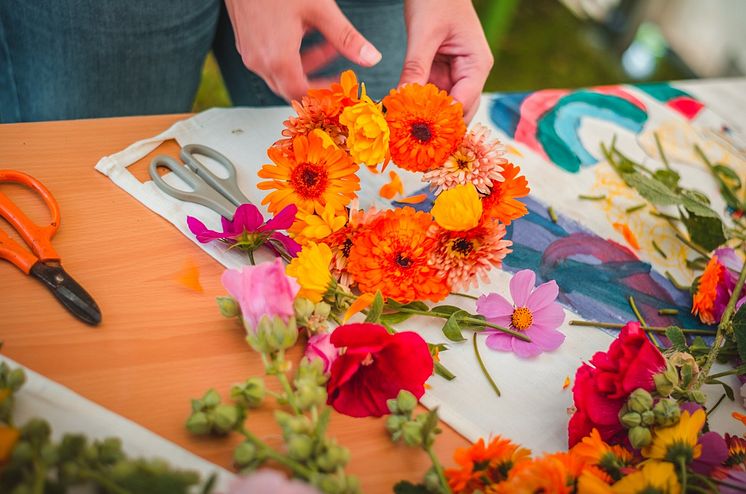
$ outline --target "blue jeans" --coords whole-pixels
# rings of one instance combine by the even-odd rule
[[[0,5],[0,122],[32,121],[189,112],[199,83],[202,65],[209,49],[214,51],[233,103],[237,105],[258,106],[284,104],[257,75],[245,68],[236,49],[231,25],[221,0],[1,0]],[[339,5],[351,21],[383,54],[383,60],[373,68],[363,69],[340,57],[315,75],[332,75],[348,68],[354,68],[372,96],[380,98],[397,83],[405,52],[406,38],[401,0],[339,0]],[[303,45],[318,41],[320,36],[311,34]]]

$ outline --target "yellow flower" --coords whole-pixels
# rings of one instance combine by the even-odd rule
[[[321,301],[325,293],[333,287],[334,281],[330,272],[330,265],[332,258],[332,253],[329,245],[308,242],[286,268],[286,274],[296,279],[301,288],[296,297],[306,298],[317,304]]]
[[[299,211],[296,216],[296,220],[289,230],[295,240],[302,245],[306,244],[310,240],[321,240],[342,229],[347,224],[347,213],[345,209],[337,210],[329,203],[322,209],[316,208],[315,212]]]
[[[469,183],[454,187],[441,193],[435,200],[431,213],[438,225],[445,229],[453,231],[462,231],[469,230],[477,226],[483,211],[482,204],[477,191],[473,184]]]
[[[612,492],[615,494],[642,494],[655,492],[661,494],[681,494],[681,488],[673,464],[665,462],[646,462],[640,470],[626,476],[612,486]]]
[[[701,408],[692,415],[687,411],[682,412],[679,423],[671,427],[655,428],[652,443],[648,446],[642,449],[642,455],[647,458],[667,461],[677,464],[681,461],[688,463],[700,456],[702,447],[698,442],[698,437],[706,419],[705,412]]]
[[[344,109],[339,118],[340,123],[348,128],[347,146],[351,155],[355,162],[374,167],[385,159],[388,151],[390,131],[380,104],[375,104],[366,94],[363,86],[363,93],[359,102]]]

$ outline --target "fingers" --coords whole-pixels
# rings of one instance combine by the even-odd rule
[[[340,54],[333,45],[326,41],[323,41],[301,52],[301,60],[303,71],[307,74],[311,74],[319,70],[328,64]]]
[[[345,16],[334,1],[314,1],[311,9],[309,21],[341,55],[353,62],[364,67],[369,67],[378,63],[383,55],[361,34],[355,28]]]
[[[288,101],[294,100],[299,100],[308,90],[309,86],[309,82],[303,68],[301,58],[299,53],[293,51],[282,56],[273,58],[268,63],[265,79],[269,79],[268,84],[274,92]]]
[[[411,83],[426,84],[429,79],[433,60],[439,47],[440,41],[438,38],[431,36],[426,32],[422,32],[414,29],[409,32],[409,40],[399,84]]]

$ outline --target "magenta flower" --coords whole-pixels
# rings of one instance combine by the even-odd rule
[[[294,299],[299,289],[299,285],[291,278],[286,275],[283,263],[279,258],[271,262],[262,263],[255,266],[245,266],[241,270],[231,269],[224,271],[220,281],[240,306],[245,327],[250,331],[255,331],[262,317],[267,315],[270,319],[277,316],[285,323],[295,316],[293,305]]]
[[[263,469],[254,472],[246,476],[238,477],[231,483],[227,494],[262,494],[266,493],[281,494],[320,494],[318,490],[312,486],[296,479],[288,479],[286,475],[275,470]]]
[[[552,280],[534,288],[536,274],[530,270],[522,270],[515,274],[510,281],[510,291],[513,303],[496,293],[481,296],[477,302],[477,312],[494,324],[520,331],[530,338],[532,342],[526,342],[498,330],[486,328],[485,333],[489,334],[485,342],[492,350],[511,351],[523,358],[533,357],[543,352],[554,350],[560,346],[565,339],[565,335],[557,330],[564,320],[564,312],[560,304],[555,302],[558,295],[558,285]]]
[[[319,333],[309,338],[305,353],[305,357],[312,359],[316,358],[321,359],[324,365],[324,372],[329,373],[332,364],[339,355],[339,349],[330,342],[331,333]]]
[[[199,220],[191,216],[187,216],[187,225],[199,242],[204,243],[219,240],[247,251],[252,252],[265,243],[281,256],[283,251],[294,258],[300,250],[300,245],[285,234],[279,232],[282,230],[286,230],[293,224],[297,210],[296,205],[288,205],[272,218],[265,223],[262,214],[254,204],[242,204],[237,208],[232,221],[221,217],[223,232],[211,231]]]

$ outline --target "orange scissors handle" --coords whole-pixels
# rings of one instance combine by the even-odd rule
[[[0,192],[0,215],[10,223],[17,231],[30,248],[30,252],[0,229],[0,257],[9,260],[27,274],[36,261],[54,261],[59,260],[59,256],[52,245],[51,240],[59,227],[61,219],[59,205],[49,190],[40,182],[31,176],[21,172],[12,170],[0,170],[0,182],[12,182],[28,186],[41,196],[50,212],[52,219],[50,225],[40,226],[30,220],[10,198]]]

